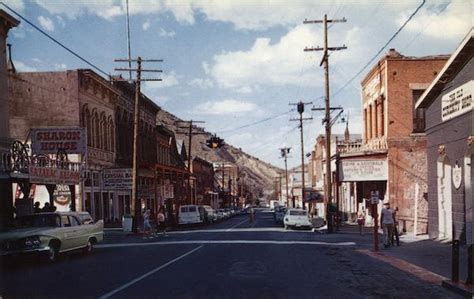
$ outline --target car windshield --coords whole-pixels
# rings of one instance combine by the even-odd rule
[[[307,212],[302,210],[290,210],[290,215],[293,216],[306,216],[307,214]]]
[[[16,227],[20,228],[33,227],[59,227],[60,225],[60,221],[58,215],[54,214],[46,214],[42,215],[41,214],[37,215],[30,215],[21,217],[16,219]]]

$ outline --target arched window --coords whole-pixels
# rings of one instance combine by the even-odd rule
[[[93,115],[93,142],[92,146],[96,148],[99,148],[100,146],[100,123],[99,116],[97,112],[96,111]]]
[[[100,148],[104,150],[108,150],[108,143],[107,141],[108,137],[107,124],[106,117],[104,112],[101,113],[100,124]]]
[[[108,139],[109,145],[109,149],[111,152],[115,152],[115,131],[114,122],[112,119],[112,117],[109,117],[108,123],[109,141]]]
[[[83,111],[83,125],[86,129],[87,137],[87,145],[90,146],[91,146],[92,142],[92,134],[91,115],[89,109],[88,110],[87,105],[85,105]]]

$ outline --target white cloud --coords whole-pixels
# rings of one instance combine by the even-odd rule
[[[256,112],[259,110],[257,105],[253,103],[231,99],[227,99],[225,100],[212,102],[210,101],[203,103],[195,107],[196,112],[201,114],[212,115],[223,115],[238,114],[252,112]]]
[[[421,31],[426,35],[438,39],[450,39],[461,40],[473,25],[472,8],[468,3],[469,1],[454,1],[446,5],[446,9],[440,13],[439,11],[439,7],[432,7],[428,9],[420,11],[416,17],[412,19],[405,28],[410,31],[417,33]],[[400,25],[403,24],[408,17],[410,13],[410,11],[399,16],[397,21]]]
[[[152,23],[148,20],[142,24],[142,29],[145,31],[147,31],[149,28],[151,24]]]
[[[56,16],[57,23],[59,23],[62,28],[63,26],[63,29],[66,25],[66,24],[63,18],[59,15]]]
[[[14,65],[17,71],[22,72],[35,72],[38,70],[35,68],[30,66],[25,64],[26,63],[20,62],[22,61],[13,60]]]
[[[210,69],[209,62],[208,64],[205,60],[203,63],[202,61],[202,66],[205,73],[205,74],[209,75],[210,73]]]
[[[254,89],[249,86],[243,86],[234,90],[236,91],[236,92],[244,94],[248,94],[252,93]]]
[[[213,81],[209,79],[195,78],[189,82],[189,85],[198,87],[202,89],[208,89],[214,87],[214,83]]]
[[[163,37],[171,37],[175,36],[176,33],[173,31],[166,31],[165,29],[161,28],[159,30],[159,35]]]
[[[177,85],[179,83],[178,80],[178,76],[177,76],[175,71],[171,71],[170,73],[163,73],[161,77],[163,81],[150,81],[146,82],[145,86],[152,89],[161,88],[165,88]]]
[[[284,85],[288,84],[300,86],[315,86],[321,82],[322,78],[316,76],[314,69],[314,56],[303,51],[305,47],[316,43],[316,36],[322,36],[321,32],[317,32],[314,27],[301,25],[291,30],[276,43],[272,44],[269,38],[257,38],[252,48],[247,51],[228,52],[220,54],[214,56],[214,64],[209,70],[211,75],[221,87],[230,88],[245,88],[241,91],[246,91],[255,85]]]
[[[41,27],[46,30],[51,32],[54,31],[55,27],[53,22],[50,18],[42,16],[39,16],[38,19],[39,22]]]

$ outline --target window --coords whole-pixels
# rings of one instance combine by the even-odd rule
[[[424,91],[425,90],[412,90],[413,106],[413,132],[416,133],[421,133],[425,131],[425,109],[423,108],[415,108],[416,103]]]
[[[71,225],[70,220],[69,222],[69,217],[66,215],[62,215],[61,218],[62,227],[70,227]]]
[[[84,186],[89,187],[91,186],[91,174],[88,170],[86,173],[86,178],[84,184]]]
[[[79,226],[80,224],[79,220],[75,217],[73,216],[69,216],[69,219],[71,226]]]
[[[93,186],[98,187],[100,184],[99,180],[99,176],[98,172],[94,172],[92,173],[93,181]]]
[[[196,207],[195,206],[191,206],[190,208],[189,206],[189,212],[196,212]]]
[[[188,212],[188,207],[181,207],[180,209],[182,213]]]
[[[290,210],[290,215],[293,216],[306,216],[307,214],[307,212],[302,210],[301,211],[299,210]]]

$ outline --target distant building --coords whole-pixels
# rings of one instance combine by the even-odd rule
[[[425,114],[423,110],[415,109],[415,104],[419,97],[432,81],[446,62],[449,56],[408,57],[402,55],[392,49],[374,65],[362,82],[363,141],[360,146],[354,146],[339,154],[338,174],[340,182],[355,182],[357,202],[362,204],[362,207],[369,217],[369,198],[376,197],[380,198],[379,210],[383,202],[390,202],[392,207],[400,209],[397,214],[401,230],[419,233],[426,233],[428,228],[428,215],[426,162],[426,137],[424,133]]]
[[[416,103],[416,109],[424,112],[426,116],[427,151],[428,161],[427,165],[428,179],[428,205],[429,233],[430,237],[445,240],[459,240],[468,244],[473,244],[473,217],[474,209],[473,180],[474,174],[472,165],[474,150],[474,115],[473,111],[474,103],[472,98],[474,90],[474,63],[473,59],[474,47],[473,29],[471,30],[451,56],[446,64]]]

